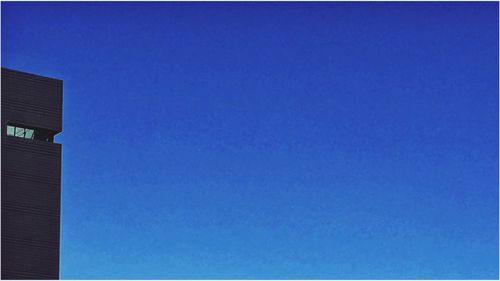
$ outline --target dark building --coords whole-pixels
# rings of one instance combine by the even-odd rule
[[[59,279],[60,212],[61,158],[61,145],[53,142],[55,135],[62,131],[62,81],[8,69],[2,67],[1,72],[1,222],[1,279]]]

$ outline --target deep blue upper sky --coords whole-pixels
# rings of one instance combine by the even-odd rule
[[[2,3],[2,66],[64,80],[64,130],[56,139],[63,144],[61,278],[162,278],[268,278],[389,279],[498,278],[498,168],[498,39],[498,3],[94,3]]]

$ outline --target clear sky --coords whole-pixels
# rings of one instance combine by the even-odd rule
[[[63,132],[55,139],[63,145],[61,251],[61,278],[126,278],[183,278],[392,279],[499,278],[498,210],[498,66],[498,3],[30,3],[2,3],[1,27],[2,66],[64,80]]]

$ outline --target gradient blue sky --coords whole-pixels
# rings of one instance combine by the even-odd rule
[[[498,3],[60,3],[2,3],[2,66],[58,78],[64,80],[64,131],[56,140],[63,144],[61,278],[126,278],[236,278],[421,279],[498,278],[498,159]]]

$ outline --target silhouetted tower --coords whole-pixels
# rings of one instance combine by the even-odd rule
[[[2,126],[1,149],[1,279],[59,279],[60,211],[61,167],[61,145],[53,142],[54,136],[62,130],[62,81],[8,69],[2,67],[1,74],[1,120]]]

